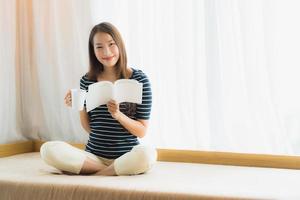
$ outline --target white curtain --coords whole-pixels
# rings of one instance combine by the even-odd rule
[[[88,69],[87,51],[88,35],[92,25],[105,21],[111,22],[117,26],[124,38],[129,59],[129,66],[141,69],[150,77],[153,93],[153,107],[149,131],[142,142],[164,148],[192,149],[257,153],[288,154],[300,152],[299,144],[300,122],[297,87],[300,83],[297,79],[297,69],[298,59],[295,44],[300,43],[296,33],[300,32],[296,20],[299,16],[296,11],[300,6],[297,1],[245,0],[155,0],[141,1],[137,0],[85,1],[34,1],[1,1],[1,62],[1,91],[14,93],[1,99],[1,127],[2,132],[1,143],[27,138],[49,140],[59,139],[68,141],[85,142],[87,135],[80,126],[78,113],[64,107],[63,97],[68,88],[79,87],[79,79]],[[2,31],[8,27],[2,24],[12,20],[9,35]],[[2,4],[10,7],[14,12],[10,12],[3,8]],[[287,24],[291,19],[295,22],[293,27]]]
[[[17,30],[16,17],[16,2],[14,1],[7,2],[2,0],[0,8],[0,42],[1,46],[0,51],[0,90],[1,94],[0,103],[0,125],[1,143],[25,139],[21,133],[21,129],[20,124],[21,118],[19,114],[20,103],[18,100],[18,95],[17,90],[18,84],[16,78],[17,71],[16,70],[17,61],[16,58],[16,34]]]
[[[208,93],[211,125],[212,144],[216,149],[225,150],[229,149],[233,151],[251,152],[272,153],[281,154],[290,153],[290,147],[286,133],[279,118],[276,105],[272,96],[272,82],[270,79],[272,67],[268,61],[276,59],[272,52],[272,39],[274,28],[271,23],[274,18],[272,11],[277,8],[267,1],[207,1],[206,6],[206,10],[210,13],[207,17],[207,48],[208,56],[207,61],[208,73]]]
[[[0,15],[1,25],[0,37],[1,45],[0,65],[1,75],[0,85],[2,96],[1,101],[0,124],[1,136],[0,143],[5,143],[28,139],[57,140],[76,141],[83,142],[87,140],[87,135],[80,126],[78,113],[73,112],[65,107],[63,103],[63,97],[68,89],[74,87],[79,87],[79,79],[86,71],[88,67],[88,58],[87,51],[89,31],[92,27],[91,23],[89,2],[85,1],[61,0],[45,1],[33,0],[35,1],[0,1],[0,7],[1,11]]]
[[[33,4],[33,13],[34,35],[35,39],[33,47],[37,74],[36,74],[40,103],[40,112],[43,117],[39,122],[39,138],[45,140],[56,140],[77,141],[82,142],[87,139],[87,135],[80,125],[78,112],[74,112],[64,106],[63,99],[68,89],[77,87],[79,89],[79,81],[81,77],[88,70],[88,55],[87,51],[89,32],[92,27],[90,16],[89,1],[60,0],[42,1],[36,0]]]

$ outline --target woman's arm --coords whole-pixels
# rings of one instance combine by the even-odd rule
[[[86,130],[88,134],[91,132],[90,125],[90,120],[88,114],[85,109],[81,111],[80,112],[80,118],[81,124],[84,129],[85,130]]]
[[[85,109],[84,107],[84,110],[80,111],[80,118],[81,124],[85,131],[86,130],[89,134],[91,131],[89,123],[90,122],[88,114]],[[70,107],[72,106],[72,102],[71,91],[70,89],[65,96],[64,101],[66,106]]]
[[[140,138],[144,137],[146,134],[146,133],[148,126],[148,120],[134,120],[130,118],[121,112],[120,112],[116,119],[117,120],[118,120],[120,124],[121,124],[132,134]]]
[[[119,110],[119,104],[117,103],[113,100],[112,100],[108,102],[107,106],[109,111],[114,119],[115,119],[125,128],[132,134],[140,138],[144,137],[146,133],[148,126],[148,120],[134,120],[130,118],[124,114]]]

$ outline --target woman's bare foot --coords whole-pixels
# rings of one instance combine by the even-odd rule
[[[97,172],[95,175],[99,175],[110,176],[115,176],[117,175],[115,171],[113,163],[112,164],[105,168]]]
[[[84,174],[85,175],[89,174],[93,174],[97,172],[106,168],[106,165],[105,165],[90,158],[87,158],[84,162],[84,163],[80,171],[80,174]]]

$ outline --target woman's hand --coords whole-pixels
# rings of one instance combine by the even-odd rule
[[[114,119],[118,120],[119,117],[121,113],[119,109],[119,104],[114,100],[110,100],[107,104],[107,106],[108,110]]]
[[[69,89],[64,98],[64,102],[66,106],[71,107],[72,105],[72,104],[71,89],[70,91]]]

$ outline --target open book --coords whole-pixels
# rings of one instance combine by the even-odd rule
[[[82,110],[84,105],[84,101],[86,101],[86,108],[87,112],[92,110],[101,105],[106,104],[109,100],[114,99],[117,103],[126,102],[141,104],[142,102],[142,96],[143,84],[135,80],[129,79],[119,79],[113,83],[109,81],[102,81],[89,85],[88,90],[88,94],[85,90],[71,89],[72,99],[72,108],[78,110]]]

